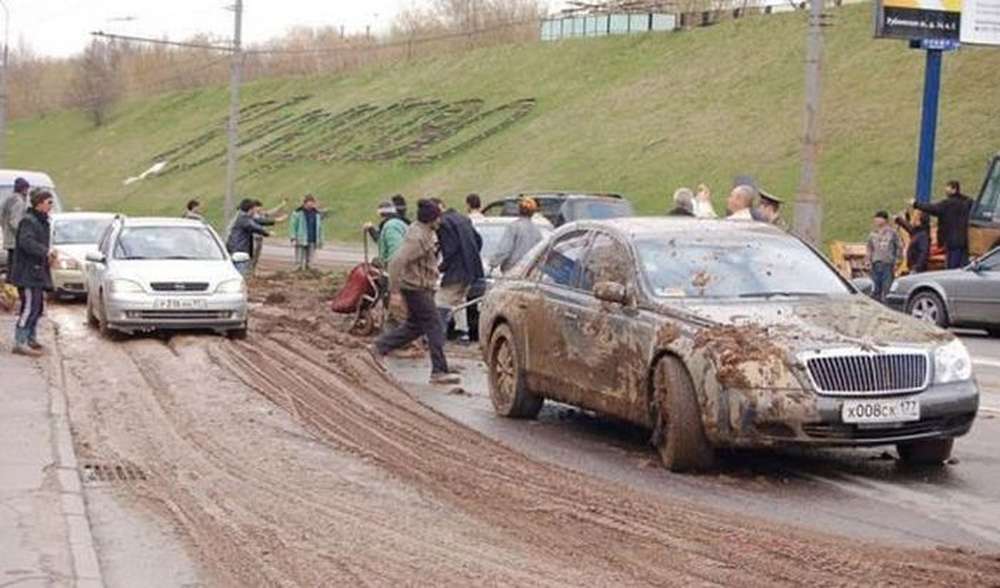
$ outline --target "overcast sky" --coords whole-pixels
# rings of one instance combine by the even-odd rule
[[[96,30],[141,36],[167,37],[178,41],[198,33],[211,33],[228,40],[232,35],[233,21],[232,12],[226,8],[233,0],[1,0],[10,12],[10,44],[16,47],[20,38],[24,38],[36,53],[51,56],[64,56],[78,52],[89,40],[89,32]],[[373,31],[386,30],[393,16],[404,7],[412,5],[415,0],[244,0],[244,37],[247,42],[259,42],[281,35],[295,25],[321,26],[325,25],[342,26],[349,32],[364,32],[366,26],[373,25]]]

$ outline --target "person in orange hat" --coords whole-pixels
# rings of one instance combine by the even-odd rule
[[[533,215],[538,211],[538,203],[532,198],[522,196],[518,203],[518,219],[506,228],[500,244],[495,254],[490,258],[490,271],[499,267],[501,272],[506,273],[512,268],[538,243],[542,241],[543,235],[533,219]]]

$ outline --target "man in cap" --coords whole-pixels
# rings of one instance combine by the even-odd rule
[[[384,201],[379,204],[377,211],[381,219],[377,230],[371,222],[365,223],[364,228],[377,244],[378,248],[378,259],[382,267],[387,267],[404,240],[407,230],[407,225],[398,215],[396,207],[389,201]]]
[[[752,210],[754,220],[771,224],[783,229],[788,228],[785,222],[780,215],[780,207],[783,202],[780,198],[763,190],[758,190],[760,197],[759,206]]]
[[[524,196],[518,201],[518,219],[507,226],[498,248],[490,260],[490,270],[499,267],[501,271],[505,273],[515,266],[536,244],[542,241],[543,235],[532,218],[538,209],[537,203],[533,198]]]
[[[436,296],[436,301],[443,321],[446,326],[450,315],[454,320],[454,329],[448,331],[449,338],[454,339],[459,337],[460,333],[469,334],[469,327],[466,313],[462,311],[453,313],[451,308],[464,304],[471,287],[484,277],[483,264],[480,254],[483,241],[470,219],[439,199],[433,199],[442,210],[441,222],[437,231],[441,257],[440,270],[442,275],[441,284]]]
[[[19,224],[14,254],[15,260],[10,277],[11,283],[18,288],[21,305],[15,328],[15,341],[12,351],[16,354],[34,356],[40,355],[42,347],[37,340],[36,334],[38,322],[43,313],[45,292],[53,289],[50,267],[54,259],[54,253],[50,247],[51,227],[49,217],[54,198],[49,191],[42,189],[33,191],[30,198],[30,207],[24,214]]]
[[[30,207],[28,199],[29,183],[23,178],[19,177],[15,179],[13,194],[6,199],[0,209],[0,231],[3,235],[3,246],[7,253],[8,276],[13,274],[14,252],[18,225]]]
[[[431,384],[455,384],[461,380],[450,372],[444,352],[444,330],[435,302],[435,294],[440,276],[437,257],[438,243],[436,229],[440,223],[441,211],[438,205],[428,199],[418,200],[417,221],[409,227],[403,242],[389,264],[390,282],[399,289],[406,303],[408,313],[404,324],[378,337],[371,352],[380,366],[386,354],[409,344],[422,336],[426,337],[432,365],[430,380]]]

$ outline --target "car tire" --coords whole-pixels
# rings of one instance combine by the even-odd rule
[[[544,398],[530,391],[527,386],[525,376],[520,364],[520,358],[512,330],[504,323],[494,331],[490,340],[488,358],[488,373],[490,397],[496,412],[502,416],[513,418],[524,418],[531,419],[537,417],[544,402]]]
[[[936,439],[925,439],[897,444],[897,451],[902,462],[908,465],[940,465],[950,459],[955,438],[938,438]]]
[[[86,313],[87,323],[89,327],[95,328],[99,328],[100,322],[94,313],[91,300],[89,298],[86,303]]]
[[[934,292],[925,290],[918,293],[911,299],[907,305],[907,314],[917,319],[927,322],[932,322],[939,327],[944,328],[948,326],[947,308],[939,295]]]
[[[242,327],[230,330],[226,332],[226,337],[232,340],[245,340],[248,335],[248,329],[246,323]]]
[[[101,336],[106,339],[112,341],[117,341],[122,339],[122,333],[112,328],[108,322],[105,313],[102,308],[101,317],[96,317],[98,324],[98,328]],[[102,300],[101,302],[102,306],[103,306]],[[100,294],[98,298],[100,299]]]
[[[654,395],[659,431],[657,448],[664,466],[674,472],[698,472],[712,469],[715,464],[715,451],[705,434],[701,410],[690,375],[681,361],[673,357],[665,357],[657,364],[654,376]]]

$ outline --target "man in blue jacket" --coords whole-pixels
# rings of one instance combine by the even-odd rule
[[[439,199],[432,199],[442,210],[441,222],[437,232],[440,249],[440,259],[441,285],[437,293],[435,302],[446,324],[452,308],[465,303],[470,287],[484,277],[483,265],[480,253],[483,243],[481,237],[468,218],[453,208],[449,208]],[[459,312],[454,315],[455,325],[453,335],[457,336],[458,332],[468,333],[469,328],[465,312]]]

